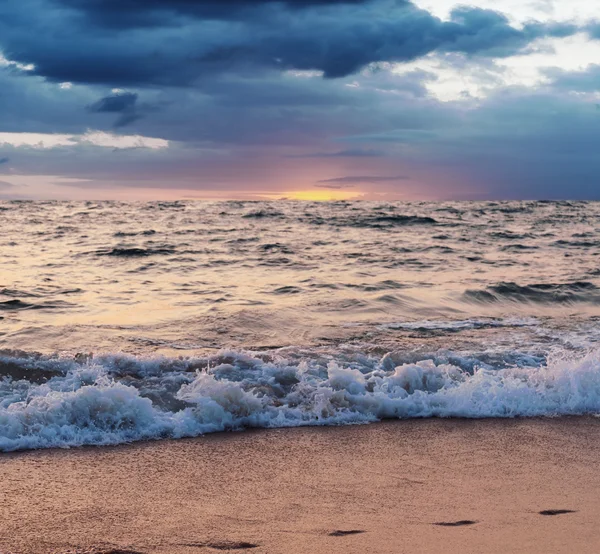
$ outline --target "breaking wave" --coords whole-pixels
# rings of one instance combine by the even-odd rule
[[[336,357],[312,351],[308,357],[298,350],[285,349],[269,353],[224,351],[212,357],[143,359],[125,355],[81,356],[70,359],[17,354],[0,356],[0,451],[88,445],[109,445],[149,439],[193,437],[212,432],[246,429],[365,423],[386,419],[445,417],[467,418],[516,417],[600,414],[600,353],[594,352],[578,358],[549,357],[513,352],[489,355],[440,352],[433,354],[391,352],[379,359],[360,352],[342,352]]]

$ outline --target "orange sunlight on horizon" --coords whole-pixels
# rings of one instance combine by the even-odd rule
[[[277,194],[266,194],[262,195],[268,199],[277,200],[287,199],[292,200],[319,201],[346,200],[360,199],[364,195],[359,191],[329,190],[318,190],[307,190],[289,191]]]

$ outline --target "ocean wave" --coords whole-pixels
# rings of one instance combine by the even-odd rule
[[[431,217],[425,216],[396,214],[377,213],[373,214],[357,214],[350,216],[334,216],[326,219],[319,217],[310,220],[310,223],[320,225],[326,224],[337,227],[346,227],[365,228],[384,229],[393,228],[399,226],[430,226],[439,225],[438,221]]]
[[[598,241],[586,241],[584,240],[582,241],[559,240],[552,243],[555,246],[563,247],[586,248],[597,248],[600,244]]]
[[[101,256],[128,257],[143,257],[155,255],[170,255],[176,252],[175,248],[170,246],[151,248],[127,247],[118,247],[105,249],[101,249],[95,252],[96,255]]]
[[[193,437],[208,433],[260,427],[266,428],[365,423],[388,419],[444,417],[467,418],[516,417],[600,414],[600,354],[596,352],[577,359],[555,357],[548,360],[538,356],[522,354],[475,356],[448,353],[422,354],[390,353],[378,359],[359,352],[340,354],[336,359],[326,355],[305,356],[291,349],[266,353],[222,352],[209,358],[172,358],[141,359],[123,355],[63,359],[14,355],[0,358],[5,377],[0,382],[0,451],[88,445],[111,445],[146,439]],[[36,379],[28,380],[28,372],[35,372]],[[48,371],[47,381],[38,377]]]
[[[503,319],[473,319],[449,321],[432,321],[402,322],[386,324],[383,327],[390,329],[397,329],[415,331],[434,331],[457,332],[465,330],[469,330],[491,328],[514,327],[525,327],[538,325],[539,321],[534,318],[507,318]]]
[[[75,304],[63,301],[59,301],[34,303],[25,302],[19,299],[15,298],[7,301],[0,301],[0,311],[6,311],[15,312],[29,310],[45,310],[64,309],[73,307]]]
[[[119,238],[127,237],[144,236],[151,236],[156,234],[155,230],[149,229],[151,230],[146,230],[137,232],[133,231],[121,231],[115,232],[113,236]]]
[[[591,282],[579,281],[577,282],[557,284],[549,283],[522,285],[513,282],[501,283],[488,287],[484,290],[466,290],[463,296],[465,300],[483,303],[489,303],[506,301],[557,304],[585,303],[600,304],[600,289]]]
[[[537,246],[531,245],[527,245],[516,243],[517,244],[512,244],[503,246],[498,250],[505,252],[519,251],[532,250],[537,250],[540,248]]]
[[[535,238],[535,235],[528,233],[518,233],[510,231],[497,231],[489,233],[489,236],[493,238],[509,240],[520,240],[532,238]]]
[[[252,210],[242,215],[243,218],[250,219],[277,218],[281,218],[285,216],[283,212],[270,208],[264,208]]]

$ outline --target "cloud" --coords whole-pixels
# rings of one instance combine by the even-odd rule
[[[117,113],[120,115],[113,125],[116,128],[124,127],[138,120],[143,116],[136,110],[136,103],[139,95],[135,93],[123,92],[104,97],[88,107],[88,111],[95,113]]]
[[[89,111],[99,113],[120,113],[130,111],[134,109],[138,98],[138,94],[125,92],[105,97],[88,107]]]
[[[316,184],[315,187],[318,188],[334,190],[339,190],[353,188],[355,187],[355,185],[349,184],[335,184],[331,183],[333,184]]]
[[[288,7],[296,9],[311,8],[316,6],[339,5],[344,5],[348,6],[366,3],[371,0],[190,0],[154,0],[150,1],[142,0],[56,0],[60,5],[77,10],[88,17],[102,20],[105,25],[112,25],[116,27],[158,25],[167,17],[177,15],[182,15],[198,17],[234,19],[239,17],[241,13],[276,4],[282,4]]]
[[[79,137],[74,137],[74,141],[95,146],[117,149],[125,149],[140,148],[154,150],[169,148],[169,141],[160,138],[146,137],[138,135],[118,135],[97,131],[93,132],[91,131]]]
[[[544,69],[543,74],[551,81],[553,89],[579,92],[597,92],[600,88],[600,65],[592,64],[584,70],[578,71],[567,71],[554,68]]]
[[[407,176],[345,176],[331,179],[319,180],[317,186],[325,186],[330,187],[335,186],[335,187],[355,185],[355,184],[396,182],[397,181],[411,179]]]
[[[592,23],[587,26],[587,30],[591,37],[595,38],[596,39],[600,39],[600,22],[596,21],[596,22]]]
[[[60,134],[28,133],[29,132],[17,133],[6,133],[0,132],[0,145],[19,147],[46,148],[53,148],[63,146],[67,146],[73,144],[73,137],[68,135]]]
[[[98,131],[89,131],[81,135],[48,134],[36,133],[0,133],[0,145],[16,147],[27,147],[37,149],[52,149],[64,147],[70,147],[83,144],[84,145],[116,149],[144,148],[153,150],[167,148],[169,144],[168,140],[137,135],[119,135]]]
[[[421,142],[429,142],[434,139],[438,135],[438,131],[433,129],[403,128],[401,127],[387,132],[382,132],[362,135],[350,136],[345,137],[343,141],[352,142],[397,143],[400,144],[415,144]]]
[[[332,152],[323,152],[289,155],[286,157],[295,158],[373,158],[386,156],[384,151],[372,149],[346,149]]]
[[[435,52],[459,52],[469,56],[506,57],[523,51],[534,41],[542,37],[562,37],[578,31],[574,25],[530,22],[519,28],[511,25],[507,17],[498,12],[470,7],[455,8],[447,22],[409,2],[390,0],[343,2],[220,2],[184,1],[168,2],[61,0],[71,10],[61,10],[48,0],[5,0],[0,9],[0,46],[13,62],[33,67],[27,74],[40,76],[55,82],[88,83],[127,87],[190,86],[219,73],[236,74],[269,70],[321,71],[325,78],[339,78],[354,74],[373,64],[409,62]],[[118,19],[124,27],[131,20],[131,29],[108,31]],[[243,9],[237,18],[227,19],[232,7]],[[219,14],[222,19],[210,18],[209,13]]]
[[[455,10],[443,20],[409,2],[388,0],[312,2],[165,0],[3,0],[0,9],[0,131],[1,154],[10,157],[11,174],[65,176],[81,195],[124,188],[210,190],[247,194],[249,190],[280,193],[282,174],[297,191],[329,174],[347,176],[319,181],[316,187],[435,197],[599,197],[597,182],[600,166],[594,147],[600,140],[596,92],[600,86],[598,66],[582,67],[594,56],[591,47],[581,59],[569,51],[575,71],[537,66],[541,78],[533,84],[510,78],[515,66],[539,63],[536,51],[548,54],[544,64],[552,65],[551,48],[566,41],[557,38],[574,32],[573,25],[529,22],[517,25],[499,12],[470,7]],[[480,96],[463,94],[469,74],[485,84]],[[458,84],[446,103],[436,91],[446,86],[450,68]],[[577,49],[590,44],[588,35],[578,35]],[[580,24],[590,33],[597,32],[590,24]],[[514,66],[504,67],[506,56]]]
[[[596,109],[594,101],[585,95],[566,93],[549,86],[540,90],[530,90],[521,87],[496,92],[467,113],[461,115],[460,125],[453,129],[442,129],[428,142],[419,143],[418,148],[403,155],[402,162],[413,171],[425,172],[429,164],[440,176],[440,190],[447,189],[447,197],[460,197],[466,199],[494,198],[499,199],[523,198],[530,199],[599,199],[597,177],[600,172],[600,159],[594,152],[600,140],[600,115]]]

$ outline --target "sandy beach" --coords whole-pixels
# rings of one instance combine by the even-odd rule
[[[214,435],[188,440],[151,442],[110,448],[89,448],[5,454],[1,456],[0,551],[4,553],[188,553],[232,550],[271,553],[349,553],[512,552],[526,553],[597,552],[600,540],[598,495],[600,491],[600,418],[560,418],[521,420],[442,420],[400,421],[360,426],[266,430]],[[571,510],[557,515],[541,515],[546,510]]]

